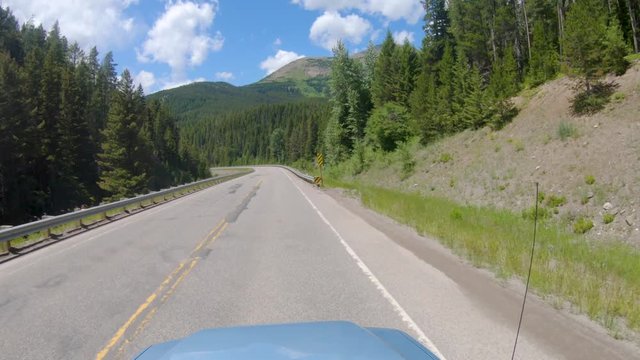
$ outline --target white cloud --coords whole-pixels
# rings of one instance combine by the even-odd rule
[[[343,17],[339,13],[331,11],[324,11],[326,12],[315,20],[310,29],[310,39],[315,43],[329,50],[333,48],[339,39],[350,42],[354,44],[359,44],[363,38],[372,28],[371,24],[360,16],[353,14]]]
[[[395,0],[391,1],[387,0],[292,0],[293,4],[298,4],[309,10],[314,10],[337,11],[355,9],[368,14],[379,14],[392,21],[403,19],[412,24],[414,24],[424,16],[424,10],[419,0]]]
[[[414,41],[414,33],[412,32],[407,31],[403,30],[404,31],[395,32],[394,31],[392,35],[395,43],[401,45],[407,40],[411,43],[415,42]]]
[[[200,78],[193,79],[189,79],[173,81],[167,81],[163,82],[162,89],[162,90],[166,90],[186,85],[197,82],[202,82],[206,81],[206,79],[202,77],[198,77]]]
[[[219,51],[224,43],[224,38],[218,30],[212,37],[208,31],[212,24],[217,10],[217,2],[199,4],[195,2],[180,0],[176,2],[169,2],[165,8],[165,12],[158,18],[149,32],[142,46],[142,50],[137,49],[138,60],[142,62],[162,62],[171,66],[173,82],[181,82],[186,76],[186,67],[200,65],[207,57],[210,51]]]
[[[230,72],[222,71],[224,72],[216,72],[215,74],[215,78],[219,80],[228,81],[234,79],[234,74]]]
[[[282,40],[280,38],[276,38],[273,44],[274,46],[278,46],[282,45]]]
[[[0,4],[4,7],[9,7],[17,18],[22,22],[31,20],[36,25],[41,24],[47,29],[51,28],[56,21],[58,21],[62,32],[69,40],[78,42],[82,48],[87,49],[93,46],[99,46],[106,49],[114,45],[121,45],[133,37],[131,33],[137,27],[134,19],[126,15],[125,10],[136,0],[92,0],[88,1],[66,0],[32,0],[28,1],[20,0],[2,0]]]
[[[304,57],[304,55],[300,55],[292,51],[278,50],[275,56],[270,56],[260,63],[260,68],[266,71],[267,75],[272,73],[282,67],[293,61]]]
[[[138,74],[134,76],[134,83],[142,86],[146,94],[147,93],[148,93],[153,85],[157,84],[156,83],[155,75],[153,73],[143,70],[138,73]]]

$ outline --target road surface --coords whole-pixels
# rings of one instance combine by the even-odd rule
[[[501,286],[487,274],[463,263],[432,240],[426,239],[347,200],[336,201],[329,193],[312,187],[281,168],[259,168],[253,173],[98,228],[33,253],[0,265],[0,359],[129,359],[149,345],[187,335],[202,328],[254,324],[346,319],[365,326],[395,327],[404,330],[447,359],[510,359],[522,296],[515,288]],[[638,356],[638,348],[613,339],[588,321],[557,311],[533,297],[527,307],[516,359],[631,359]]]

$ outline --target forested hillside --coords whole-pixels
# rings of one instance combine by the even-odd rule
[[[302,99],[305,97],[295,83],[288,81],[281,82],[257,83],[239,87],[223,82],[198,82],[167,90],[162,91],[149,95],[148,99],[162,101],[179,120],[195,120],[202,119],[227,112],[245,110],[252,107],[264,104],[286,103]]]
[[[330,110],[328,104],[323,99],[310,99],[294,103],[263,105],[247,110],[222,114],[199,120],[186,122],[180,125],[181,140],[200,153],[210,165],[238,165],[262,163],[292,163],[299,160],[310,163],[319,147],[322,133],[326,124]]]
[[[392,151],[413,137],[426,144],[440,137],[467,129],[477,129],[487,126],[498,130],[518,113],[509,99],[525,87],[534,87],[564,72],[578,79],[582,90],[573,100],[574,112],[581,113],[597,111],[607,101],[615,85],[597,82],[606,73],[624,73],[628,64],[624,56],[638,48],[637,16],[639,11],[637,1],[609,2],[598,0],[580,0],[573,2],[539,0],[528,2],[463,1],[428,0],[423,3],[426,11],[424,22],[425,38],[419,52],[408,43],[398,47],[389,32],[378,54],[370,51],[364,64],[352,59],[341,42],[334,50],[331,80],[332,115],[325,133],[324,146],[330,165],[350,158],[356,173],[366,166],[363,155],[368,149],[375,151]],[[410,154],[406,154],[407,166],[411,167]]]
[[[118,78],[112,54],[107,52],[100,62],[95,46],[87,55],[76,43],[69,44],[56,25],[48,32],[29,23],[20,26],[8,9],[0,8],[0,224],[15,224],[36,218],[44,214],[55,214],[78,207],[96,204],[103,200],[117,199],[191,180],[205,174],[203,168],[181,143],[175,120],[158,101],[146,101],[141,87],[135,88],[130,74],[126,69]]]

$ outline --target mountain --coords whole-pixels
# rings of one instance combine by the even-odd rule
[[[182,120],[188,120],[201,118],[207,116],[246,109],[257,105],[292,102],[302,99],[306,96],[292,84],[284,82],[270,83],[256,83],[239,87],[223,82],[198,82],[171,89],[162,91],[149,95],[148,99],[160,99],[166,103],[175,115]]]
[[[297,102],[306,98],[327,98],[329,94],[329,80],[332,57],[306,57],[294,61],[284,66],[256,83],[238,87],[225,82],[198,82],[167,90],[162,91],[149,95],[148,99],[162,99],[179,119],[184,120],[198,119],[231,111],[240,111],[264,104],[276,104],[292,102]],[[364,51],[353,55],[357,59],[363,59]]]
[[[304,95],[310,97],[327,96],[329,89],[329,78],[331,67],[331,58],[323,57],[310,57],[296,60],[284,66],[258,82],[258,84],[270,85],[281,84],[288,84],[294,86]]]

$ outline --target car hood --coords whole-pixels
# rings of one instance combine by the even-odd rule
[[[409,360],[418,359],[437,360],[437,357],[407,334],[399,330],[380,328],[364,328],[350,322],[334,321],[332,322],[323,322],[219,328],[200,331],[185,338],[151,346],[135,358],[139,360],[222,359],[252,359],[275,360],[288,359],[325,360],[332,359]]]

